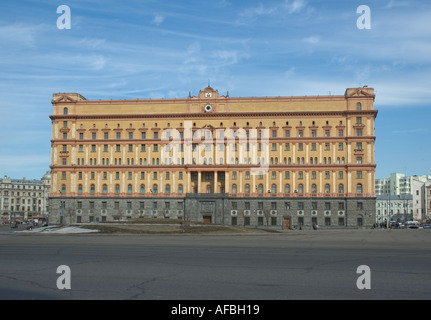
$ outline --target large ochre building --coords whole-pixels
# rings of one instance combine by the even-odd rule
[[[374,89],[369,87],[347,88],[344,95],[286,97],[229,97],[208,86],[196,95],[178,99],[89,100],[76,93],[59,93],[53,95],[52,134],[52,158],[51,162],[52,188],[50,198],[50,223],[60,224],[113,221],[142,217],[173,218],[229,225],[281,228],[309,228],[314,224],[329,228],[366,227],[375,223],[376,198],[375,194],[374,121],[378,112],[374,109]]]

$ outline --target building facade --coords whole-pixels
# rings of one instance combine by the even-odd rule
[[[406,176],[405,174],[395,173],[391,173],[389,178],[376,179],[376,195],[410,195],[414,194],[413,187],[414,181],[418,181],[424,183],[429,180],[431,180],[431,175],[419,175]]]
[[[21,222],[46,220],[49,210],[48,200],[50,192],[51,180],[51,176],[48,171],[40,180],[14,179],[7,177],[0,179],[0,215],[2,223]]]
[[[375,195],[374,122],[377,112],[374,108],[374,89],[366,87],[345,89],[345,95],[300,97],[246,97],[236,98],[223,95],[208,86],[196,96],[180,99],[90,100],[76,93],[53,94],[52,135],[52,189],[50,201],[50,223],[73,223],[97,221],[113,221],[138,217],[175,218],[229,225],[266,226],[275,228],[310,227],[313,223],[323,227],[352,227],[371,226],[375,221],[376,199]]]
[[[409,195],[376,195],[376,224],[386,224],[391,221],[401,222],[410,221],[414,220],[414,212],[413,197],[410,193]]]

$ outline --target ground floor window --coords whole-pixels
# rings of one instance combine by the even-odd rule
[[[249,226],[250,224],[250,217],[245,217],[244,220],[244,224],[245,226]]]
[[[330,226],[331,224],[331,218],[327,217],[325,217],[325,226]]]
[[[304,225],[304,218],[303,217],[299,217],[298,220],[298,224],[300,225]]]
[[[344,218],[342,217],[341,216],[338,220],[338,225],[340,226],[344,226]]]
[[[231,222],[232,225],[237,225],[237,217],[232,217]]]

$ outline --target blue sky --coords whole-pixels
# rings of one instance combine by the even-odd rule
[[[191,92],[194,96],[209,83],[223,95],[228,91],[231,97],[252,96],[343,95],[346,88],[367,85],[374,88],[376,95],[375,106],[379,112],[375,123],[376,141],[376,178],[388,177],[391,172],[414,174],[431,174],[430,122],[431,114],[431,2],[414,0],[337,1],[290,0],[270,1],[196,0],[190,1],[141,1],[49,0],[17,1],[3,0],[0,5],[0,174],[16,178],[40,179],[49,169],[51,129],[52,94],[59,92],[78,92],[88,99],[185,98]],[[57,8],[65,4],[71,9],[71,29],[57,29]],[[371,16],[371,29],[358,29],[356,21],[362,15],[356,12],[360,5],[369,5]]]

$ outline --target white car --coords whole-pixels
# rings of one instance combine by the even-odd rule
[[[419,222],[417,221],[407,221],[404,226],[406,227],[404,228],[408,228],[417,229],[419,228]]]

